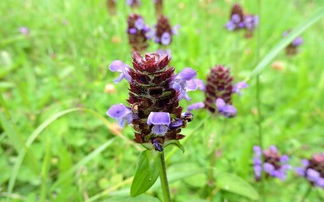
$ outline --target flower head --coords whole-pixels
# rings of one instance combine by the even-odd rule
[[[296,170],[295,170],[298,175],[304,177],[311,185],[315,186],[320,187],[323,189],[324,189],[324,153],[319,153],[321,154],[316,154],[311,158],[302,160],[302,167],[296,168]]]
[[[253,166],[255,178],[258,182],[261,178],[262,172],[264,171],[266,175],[266,177],[272,177],[277,178],[283,180],[286,178],[287,172],[291,167],[289,164],[289,157],[286,155],[280,155],[276,147],[274,146],[269,147],[267,150],[262,151],[260,147],[259,146],[255,146],[253,147],[254,153],[253,162]],[[263,162],[262,160],[263,157]]]
[[[247,87],[247,84],[243,82],[240,82],[234,85],[232,84],[233,78],[230,74],[229,69],[223,66],[219,65],[212,68],[207,78],[207,83],[205,88],[204,86],[205,92],[205,96],[204,107],[208,110],[213,113],[218,113],[226,117],[234,117],[237,112],[236,108],[232,104],[232,97],[233,93],[240,93],[240,90]]]
[[[146,25],[142,16],[135,14],[133,14],[128,17],[128,28],[127,30],[129,42],[133,49],[133,50],[137,51],[141,51],[145,50],[148,46],[148,42],[150,35],[151,29]]]
[[[296,55],[298,52],[299,47],[304,43],[303,38],[299,37],[296,37],[286,48],[286,54],[289,55]],[[290,31],[290,30],[283,33],[283,37],[287,37],[289,35]]]
[[[242,7],[238,4],[234,4],[231,10],[230,19],[225,25],[226,29],[230,31],[246,30],[246,37],[251,37],[254,29],[255,29],[259,22],[259,20],[258,16],[249,14],[245,14]]]
[[[165,145],[168,141],[181,139],[185,136],[180,133],[182,128],[186,127],[187,122],[191,122],[192,114],[187,112],[183,114],[182,109],[179,105],[179,96],[182,89],[174,88],[171,85],[175,79],[187,81],[195,77],[195,72],[189,69],[185,69],[177,75],[174,74],[174,68],[168,66],[171,59],[170,54],[166,52],[152,53],[146,54],[142,57],[139,53],[134,52],[133,57],[133,68],[129,67],[127,72],[130,78],[128,81],[130,86],[129,89],[129,97],[128,102],[131,107],[126,107],[123,105],[115,105],[110,108],[107,113],[109,116],[119,121],[121,125],[131,122],[135,132],[135,142],[149,145],[157,151],[162,151]],[[118,67],[123,64],[119,62]],[[111,68],[115,70],[119,68]]]
[[[161,45],[167,46],[167,45],[171,44],[172,40],[172,35],[173,37],[174,33],[173,29],[170,24],[168,18],[162,15],[160,15],[158,19],[158,21],[155,27],[155,38],[154,40],[155,42],[160,44]]]

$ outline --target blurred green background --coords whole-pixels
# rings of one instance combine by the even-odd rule
[[[105,0],[1,0],[0,5],[0,105],[0,200],[20,201],[113,201],[110,197],[127,194],[137,163],[137,158],[142,148],[132,143],[133,131],[129,125],[121,133],[112,119],[106,117],[105,112],[112,104],[121,103],[126,104],[128,83],[124,81],[117,85],[113,84],[113,80],[117,75],[108,71],[107,66],[117,58],[131,64],[130,52],[126,32],[126,20],[128,15],[134,12],[123,0],[117,2],[117,16],[109,16]],[[237,1],[250,13],[255,14],[259,12],[257,0],[234,1],[228,0],[166,0],[164,12],[174,26],[178,23],[182,27],[170,46],[172,57],[171,64],[178,72],[185,67],[191,67],[197,70],[199,79],[204,79],[212,66],[222,64],[230,67],[236,82],[243,80],[255,67],[257,60],[257,46],[260,46],[260,59],[264,56],[281,40],[283,32],[300,24],[324,4],[323,0],[261,0],[261,20],[259,38],[244,39],[243,33],[232,33],[224,29],[232,4]],[[324,41],[323,37],[324,23],[322,19],[301,35],[305,41],[299,54],[288,58],[283,51],[261,75],[261,88],[264,142],[265,146],[276,145],[282,152],[293,156],[292,164],[298,167],[300,158],[309,158],[313,153],[324,152],[324,70]],[[254,181],[252,166],[252,146],[258,143],[256,121],[255,78],[249,80],[250,87],[240,96],[235,96],[234,103],[238,110],[238,117],[228,120],[211,116],[205,111],[194,112],[195,118],[183,132],[189,136],[182,141],[186,149],[185,154],[177,150],[168,161],[168,170],[174,201],[248,201],[252,199],[218,189],[214,196],[204,197],[202,192],[208,181],[200,169],[212,166],[216,172],[226,171],[241,177],[258,190],[260,185]],[[266,201],[299,201],[309,184],[291,172],[288,180],[282,182],[275,179],[267,179],[264,184]],[[156,21],[152,0],[142,0],[142,5],[136,12],[143,15],[147,24],[154,25]],[[317,188],[312,191],[306,201],[313,202],[324,200],[324,191]],[[191,92],[192,102],[182,101],[182,106],[203,100],[203,92]],[[151,195],[160,196],[160,189],[156,187],[147,193]],[[19,32],[20,27],[28,27],[29,35],[24,35]],[[159,46],[151,42],[148,52],[157,50]],[[217,160],[210,165],[208,157],[216,154]],[[210,153],[216,147],[217,153]]]

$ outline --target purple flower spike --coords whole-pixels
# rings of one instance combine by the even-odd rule
[[[204,108],[205,106],[203,102],[197,102],[199,103],[195,103],[189,106],[188,106],[187,110],[188,108],[188,111],[190,111]]]
[[[171,42],[171,36],[168,32],[164,32],[161,37],[161,41],[162,45],[169,45]]]
[[[324,166],[324,153],[318,153],[320,154],[315,154],[309,159],[303,159],[302,162],[303,166],[299,168],[296,168],[295,170],[298,175],[303,177],[307,179],[309,183],[313,186],[317,186],[323,188],[324,188],[324,172],[323,174]]]
[[[148,117],[147,122],[148,125],[153,125],[152,129],[152,133],[163,136],[168,131],[171,121],[170,114],[166,112],[151,112]]]
[[[129,70],[129,69],[128,65],[124,64],[123,62],[119,60],[114,60],[116,61],[113,61],[109,67],[109,70],[113,72],[120,72],[120,73],[119,77],[114,80],[115,83],[117,83],[121,81],[123,79],[127,79],[125,80],[131,81],[131,78],[128,72]]]
[[[237,93],[237,94],[241,95],[241,89],[247,88],[248,86],[249,85],[245,82],[240,82],[238,83],[233,86],[233,93]]]
[[[133,115],[131,109],[127,107],[122,104],[118,104],[111,106],[108,110],[106,114],[112,118],[116,119],[121,127],[124,127],[126,123],[129,124],[131,123],[133,119]]]

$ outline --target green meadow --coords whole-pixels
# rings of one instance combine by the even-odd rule
[[[230,68],[235,82],[246,81],[250,86],[242,91],[242,95],[233,95],[233,103],[238,112],[236,117],[229,119],[211,114],[205,110],[193,111],[194,118],[182,132],[186,137],[180,141],[185,151],[170,146],[165,149],[166,162],[172,201],[181,202],[245,202],[249,201],[286,202],[324,202],[324,189],[310,186],[307,180],[294,172],[294,168],[301,166],[301,159],[309,158],[314,154],[324,152],[324,37],[324,0],[165,0],[164,13],[173,25],[180,25],[179,34],[174,36],[172,44],[166,48],[171,50],[172,59],[170,64],[179,72],[186,67],[196,69],[198,79],[205,80],[211,68],[220,63]],[[152,26],[157,22],[152,0],[142,0],[142,5],[137,9],[132,9],[122,0],[118,0],[116,16],[109,15],[105,0],[0,0],[0,188],[0,201],[83,201],[87,202],[96,201],[163,201],[159,179],[145,194],[129,199],[129,191],[137,165],[139,156],[144,147],[134,142],[134,130],[130,125],[122,129],[105,113],[112,104],[127,104],[129,84],[124,80],[116,85],[113,81],[118,75],[109,71],[108,66],[114,60],[121,60],[131,65],[131,50],[126,32],[128,15],[135,12],[143,16],[148,25]],[[275,144],[281,153],[289,155],[292,168],[285,181],[265,176],[261,182],[255,182],[253,168],[253,145],[260,145],[260,132],[264,149]],[[229,18],[231,6],[238,1],[246,12],[260,16],[260,22],[252,38],[246,39],[243,32],[231,32],[223,28]],[[299,29],[304,42],[296,56],[287,56],[280,44],[283,31]],[[184,109],[191,104],[203,101],[205,94],[200,91],[189,92],[192,101],[181,100],[180,104]],[[161,48],[152,41],[146,52],[153,52]],[[28,28],[29,34],[20,33],[20,27]],[[271,56],[271,51],[277,48],[280,52]],[[263,64],[259,63],[266,57],[270,59]],[[214,183],[213,190],[209,185]]]

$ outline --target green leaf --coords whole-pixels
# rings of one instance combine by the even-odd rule
[[[319,20],[324,16],[324,8],[320,8],[314,15],[309,18],[295,29],[286,37],[281,40],[264,58],[259,62],[255,68],[250,74],[246,80],[246,81],[253,77],[254,76],[259,75],[262,70],[266,68],[273,59],[289,44],[298,36]]]
[[[216,184],[219,188],[224,190],[230,192],[247,197],[253,200],[257,200],[259,199],[259,195],[257,191],[247,182],[241,178],[235,175],[227,173],[222,173],[224,172],[216,174]]]
[[[182,145],[181,144],[178,140],[170,140],[172,141],[168,141],[165,146],[166,147],[170,145],[173,145],[180,149],[182,152],[185,152],[184,146]]]
[[[159,175],[159,171],[158,152],[150,150],[146,150],[141,153],[139,158],[139,162],[137,166],[135,175],[131,186],[130,193],[132,197],[138,196],[146,191],[154,184],[157,179]]]
[[[152,196],[148,195],[140,195],[142,196],[132,197],[113,197],[103,201],[116,202],[159,202],[161,201],[156,198]]]

